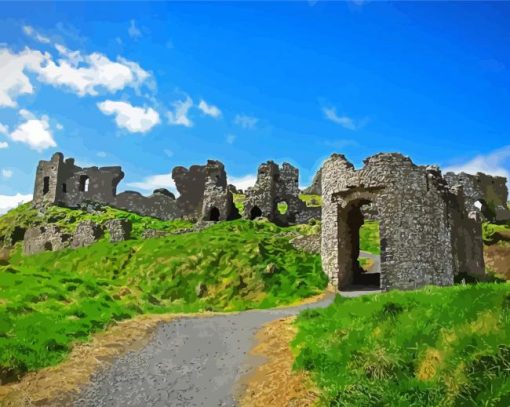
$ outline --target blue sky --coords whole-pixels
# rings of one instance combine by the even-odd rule
[[[296,2],[162,3],[78,3],[74,2],[2,3],[0,10],[0,211],[32,193],[35,168],[39,159],[48,159],[56,150],[75,158],[80,165],[123,165],[126,176],[119,189],[135,189],[148,194],[156,187],[171,187],[170,170],[177,165],[202,164],[209,158],[223,161],[231,180],[243,186],[252,182],[259,164],[270,159],[291,162],[300,169],[302,186],[308,184],[322,161],[334,152],[344,153],[358,167],[364,158],[378,152],[403,152],[419,164],[437,164],[444,168],[509,175],[510,165],[510,3],[452,2]]]

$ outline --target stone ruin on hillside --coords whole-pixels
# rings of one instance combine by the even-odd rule
[[[378,154],[365,160],[363,169],[358,170],[342,155],[334,154],[323,164],[321,178],[323,202],[321,252],[323,268],[333,283],[339,287],[349,286],[358,280],[362,270],[358,262],[359,249],[359,230],[364,221],[362,207],[371,204],[377,210],[376,217],[380,224],[380,288],[384,290],[395,288],[402,289],[412,289],[425,285],[453,285],[455,275],[462,273],[478,276],[484,275],[482,235],[480,216],[475,207],[470,207],[461,184],[450,187],[436,166],[416,166],[410,159],[399,154]]]
[[[36,173],[33,203],[35,207],[50,204],[55,204],[71,208],[77,208],[89,202],[93,202],[165,220],[182,218],[202,220],[221,220],[232,219],[239,216],[233,202],[232,193],[227,189],[226,176],[223,164],[218,161],[208,161],[206,165],[194,165],[187,169],[183,167],[174,168],[172,175],[180,195],[177,199],[172,193],[165,189],[156,189],[151,196],[146,197],[135,191],[128,191],[117,194],[117,186],[124,176],[120,166],[83,168],[76,166],[72,158],[65,159],[62,153],[55,153],[49,161],[40,161]]]
[[[450,285],[457,274],[484,275],[481,219],[502,220],[510,218],[506,205],[508,193],[504,178],[480,174],[475,175],[447,173],[443,176],[437,166],[416,166],[410,159],[399,154],[378,154],[365,160],[365,166],[358,171],[343,155],[334,154],[324,163],[307,192],[322,195],[322,207],[308,207],[299,197],[299,170],[286,162],[279,166],[271,160],[259,166],[255,185],[245,191],[244,210],[240,215],[233,202],[233,193],[241,192],[227,184],[227,176],[222,162],[209,160],[206,165],[194,165],[188,168],[174,167],[172,177],[179,194],[178,199],[166,189],[157,189],[148,198],[132,190],[117,194],[117,186],[124,176],[120,166],[82,168],[75,165],[73,159],[65,159],[61,153],[55,153],[49,161],[40,161],[37,169],[33,205],[37,207],[53,204],[76,208],[98,203],[165,220],[182,218],[203,221],[231,220],[241,216],[246,219],[264,217],[280,225],[305,223],[312,219],[322,219],[321,253],[324,270],[335,285],[342,287],[362,281],[365,274],[358,261],[360,228],[366,218],[380,221],[380,273],[377,277],[377,286],[385,290],[395,288],[406,289],[419,287],[427,284]],[[72,236],[54,225],[36,226],[25,233],[25,250],[27,254],[66,247],[83,247],[100,238],[107,229],[112,242],[129,238],[131,225],[112,222],[101,226],[83,223]],[[286,213],[280,213],[277,206],[286,203]],[[146,231],[148,237],[158,235],[157,231]]]
[[[36,173],[33,204],[38,208],[48,204],[55,204],[72,208],[77,208],[92,202],[110,206],[140,214],[166,220],[183,218],[204,221],[218,221],[235,219],[241,217],[233,201],[233,192],[239,192],[231,185],[227,185],[227,175],[223,165],[220,161],[209,160],[206,165],[192,165],[189,169],[181,166],[175,167],[171,174],[180,197],[175,198],[174,194],[163,188],[157,189],[148,198],[135,191],[128,191],[117,194],[117,186],[124,176],[120,166],[83,168],[76,166],[72,158],[65,159],[61,153],[55,153],[49,161],[40,161]],[[257,181],[254,187],[247,189],[246,194],[244,217],[248,219],[264,216],[274,222],[284,225],[291,223],[304,223],[313,218],[320,219],[320,208],[309,208],[299,198],[299,170],[286,162],[280,167],[270,160],[259,167]],[[277,211],[278,202],[286,202],[288,210],[284,215]]]
[[[321,215],[320,208],[307,207],[305,203],[299,198],[299,170],[288,163],[283,163],[281,167],[272,161],[259,165],[256,183],[253,187],[247,189],[243,217],[247,219],[254,219],[261,216],[266,217],[273,222],[284,225],[295,223],[305,223],[312,218],[319,219]],[[285,203],[287,208],[283,214],[278,211],[278,203]]]

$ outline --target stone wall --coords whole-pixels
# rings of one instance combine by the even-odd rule
[[[309,219],[320,217],[320,208],[310,208],[306,207],[305,203],[299,199],[299,170],[288,163],[283,163],[281,167],[272,161],[269,161],[259,166],[255,185],[246,190],[246,198],[244,204],[244,210],[243,217],[247,219],[253,219],[260,216],[266,217],[271,221],[283,225],[297,223],[306,223]],[[287,206],[287,210],[285,214],[278,213],[278,203],[285,202]]]
[[[468,231],[467,238],[474,247],[481,242],[481,229],[479,221],[471,225],[463,204],[457,208],[452,205],[452,199],[463,200],[461,195],[456,196],[451,192],[437,167],[415,166],[410,159],[399,154],[378,154],[365,160],[363,169],[358,170],[342,155],[334,154],[324,164],[322,171],[322,238],[321,251],[323,268],[333,283],[339,287],[344,287],[352,283],[355,273],[360,272],[357,260],[359,249],[359,228],[363,222],[362,207],[371,203],[375,205],[380,223],[381,255],[381,272],[380,285],[382,289],[413,289],[427,284],[442,285],[452,284],[454,275],[460,272],[459,267],[466,263],[466,254],[457,250],[462,245],[458,234]],[[476,258],[472,272],[483,275],[483,258]],[[472,256],[479,256],[480,251],[475,251]],[[456,223],[451,222],[454,215],[457,219]]]
[[[491,176],[480,172],[475,175],[472,175],[462,172],[458,174],[447,172],[444,177],[450,187],[458,186],[462,186],[465,199],[465,203],[466,211],[480,211],[483,220],[502,221],[510,220],[510,212],[507,207],[508,197],[507,179],[505,177]],[[483,205],[474,205],[478,201]]]
[[[48,204],[56,204],[72,208],[76,208],[88,201],[108,205],[140,214],[146,216],[151,216],[163,219],[174,219],[181,216],[174,198],[172,194],[163,192],[159,190],[149,197],[145,197],[136,192],[128,191],[117,195],[117,186],[124,176],[120,166],[97,168],[99,167],[82,168],[74,165],[74,159],[70,158],[64,160],[63,153],[55,153],[49,161],[40,161],[37,167],[33,202],[34,206],[39,207]]]
[[[321,168],[319,168],[319,169],[314,176],[314,177],[310,186],[304,189],[303,192],[305,194],[320,195],[322,194],[321,177]]]

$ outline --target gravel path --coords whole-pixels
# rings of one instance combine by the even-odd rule
[[[380,255],[373,254],[369,252],[364,251],[360,251],[360,255],[358,256],[369,259],[373,261],[373,263],[369,270],[368,269],[367,273],[380,273],[381,270],[380,265]]]
[[[235,314],[198,318],[182,318],[160,325],[151,341],[141,350],[128,353],[113,362],[109,368],[96,374],[89,385],[80,392],[73,402],[75,407],[130,406],[150,407],[197,406],[236,406],[233,395],[236,381],[258,362],[247,354],[254,344],[254,336],[263,324],[279,318],[294,315],[305,308],[325,307],[333,301],[334,295],[330,294],[321,302],[294,307],[271,310],[255,310]]]

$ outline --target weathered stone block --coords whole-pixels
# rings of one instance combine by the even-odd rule
[[[110,242],[116,242],[128,240],[130,237],[132,229],[132,223],[127,219],[113,219],[106,222],[105,225],[110,235]]]

